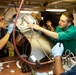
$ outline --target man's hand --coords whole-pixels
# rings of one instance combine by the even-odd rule
[[[63,50],[64,52],[64,47],[62,43],[58,42],[52,49],[52,53],[55,59],[56,56],[62,56]]]
[[[38,30],[40,29],[40,26],[35,24],[27,24],[28,27],[31,28]]]
[[[13,23],[9,25],[8,28],[8,33],[11,34],[13,30],[14,26],[14,23]]]

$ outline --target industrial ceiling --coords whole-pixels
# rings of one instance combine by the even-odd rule
[[[24,0],[23,7],[22,8],[28,9],[26,8],[37,10],[43,11],[44,10],[47,8],[66,8],[68,10],[75,9],[76,7],[76,0]],[[12,7],[17,6],[15,7],[19,7],[21,0],[0,0],[0,8]]]

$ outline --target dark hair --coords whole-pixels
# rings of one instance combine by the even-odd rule
[[[17,14],[14,14],[12,17],[12,19],[15,19]]]
[[[49,19],[47,20],[46,21],[46,22],[49,21],[51,22],[51,20]]]
[[[69,22],[73,22],[74,18],[72,13],[68,12],[65,12],[61,15],[65,15],[68,19],[67,21]]]

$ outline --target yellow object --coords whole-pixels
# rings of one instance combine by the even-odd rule
[[[9,46],[9,57],[14,56],[14,46],[12,44],[10,48]]]
[[[8,48],[9,57],[14,56],[14,46],[13,45],[9,40],[6,45],[7,50]]]

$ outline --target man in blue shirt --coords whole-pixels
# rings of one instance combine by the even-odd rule
[[[64,50],[64,48],[63,44],[58,42],[52,49],[52,55],[53,53],[55,63],[54,68],[55,75],[76,75],[76,65],[71,68],[71,69],[66,72],[65,71],[63,67],[61,58]]]
[[[9,39],[14,27],[14,24],[13,23],[9,25],[8,26],[7,30],[4,30],[4,27],[6,27],[6,22],[5,24],[4,17],[2,16],[0,16],[0,57],[4,57],[6,53],[4,50],[5,50],[5,46]]]
[[[76,75],[76,65],[74,66],[69,70],[65,72],[64,68],[63,67],[61,58],[64,50],[64,47],[62,43],[58,42],[52,49],[52,53],[54,57],[54,68],[53,75]],[[43,73],[38,73],[40,72],[36,73],[36,75],[47,75],[49,74],[45,72]]]

